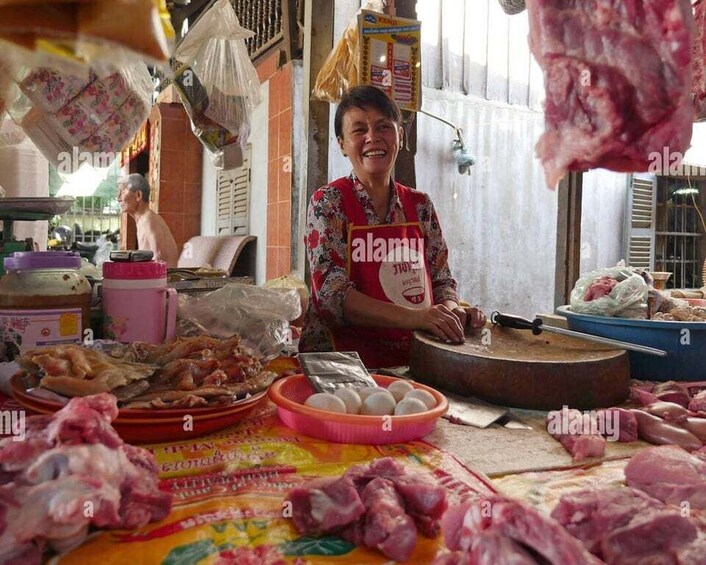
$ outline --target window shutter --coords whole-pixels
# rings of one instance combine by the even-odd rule
[[[644,173],[636,173],[630,176],[630,189],[628,193],[628,223],[627,261],[630,266],[647,269],[654,269],[655,223],[656,175]]]
[[[217,176],[217,232],[218,236],[241,235],[249,235],[249,208],[251,165],[251,148],[249,144],[244,152],[242,166],[231,170],[218,171]]]

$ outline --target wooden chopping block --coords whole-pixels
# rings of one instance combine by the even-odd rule
[[[540,410],[556,410],[567,404],[570,408],[589,409],[614,406],[623,402],[629,394],[629,359],[626,351],[578,339],[546,332],[536,337],[530,332],[489,325],[477,335],[467,335],[465,344],[458,345],[440,343],[434,336],[418,331],[414,333],[410,359],[410,373],[416,381],[462,395],[474,396],[498,405]]]

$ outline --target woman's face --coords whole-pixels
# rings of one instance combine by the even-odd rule
[[[364,182],[370,178],[390,175],[399,151],[402,135],[402,128],[392,120],[386,117],[376,109],[368,106],[364,109],[353,107],[344,114],[342,122],[342,136],[338,140],[343,153],[347,155],[353,166],[356,176]]]

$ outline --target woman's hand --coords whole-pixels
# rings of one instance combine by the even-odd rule
[[[467,314],[468,318],[467,327],[472,330],[477,330],[483,328],[487,321],[487,317],[480,308],[471,307],[466,309]]]
[[[462,325],[459,314],[455,310],[453,311],[443,304],[437,304],[427,309],[413,310],[416,318],[413,329],[424,330],[432,334],[444,342],[449,341],[453,343],[459,344],[464,342],[464,325]],[[458,307],[463,313],[465,325],[465,312],[462,308]]]

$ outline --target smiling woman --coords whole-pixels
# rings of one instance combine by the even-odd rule
[[[448,251],[432,202],[427,195],[395,182],[391,175],[403,136],[400,111],[384,92],[372,86],[364,85],[353,88],[343,96],[335,115],[334,128],[341,151],[350,160],[353,170],[350,176],[338,179],[316,191],[312,197],[307,216],[306,248],[311,272],[312,303],[305,319],[300,345],[300,351],[357,351],[367,367],[374,368],[407,364],[412,330],[425,330],[445,341],[462,343],[467,320],[472,327],[482,326],[486,320],[482,312],[472,309],[470,321],[466,311],[459,306],[455,282],[448,268]]]

